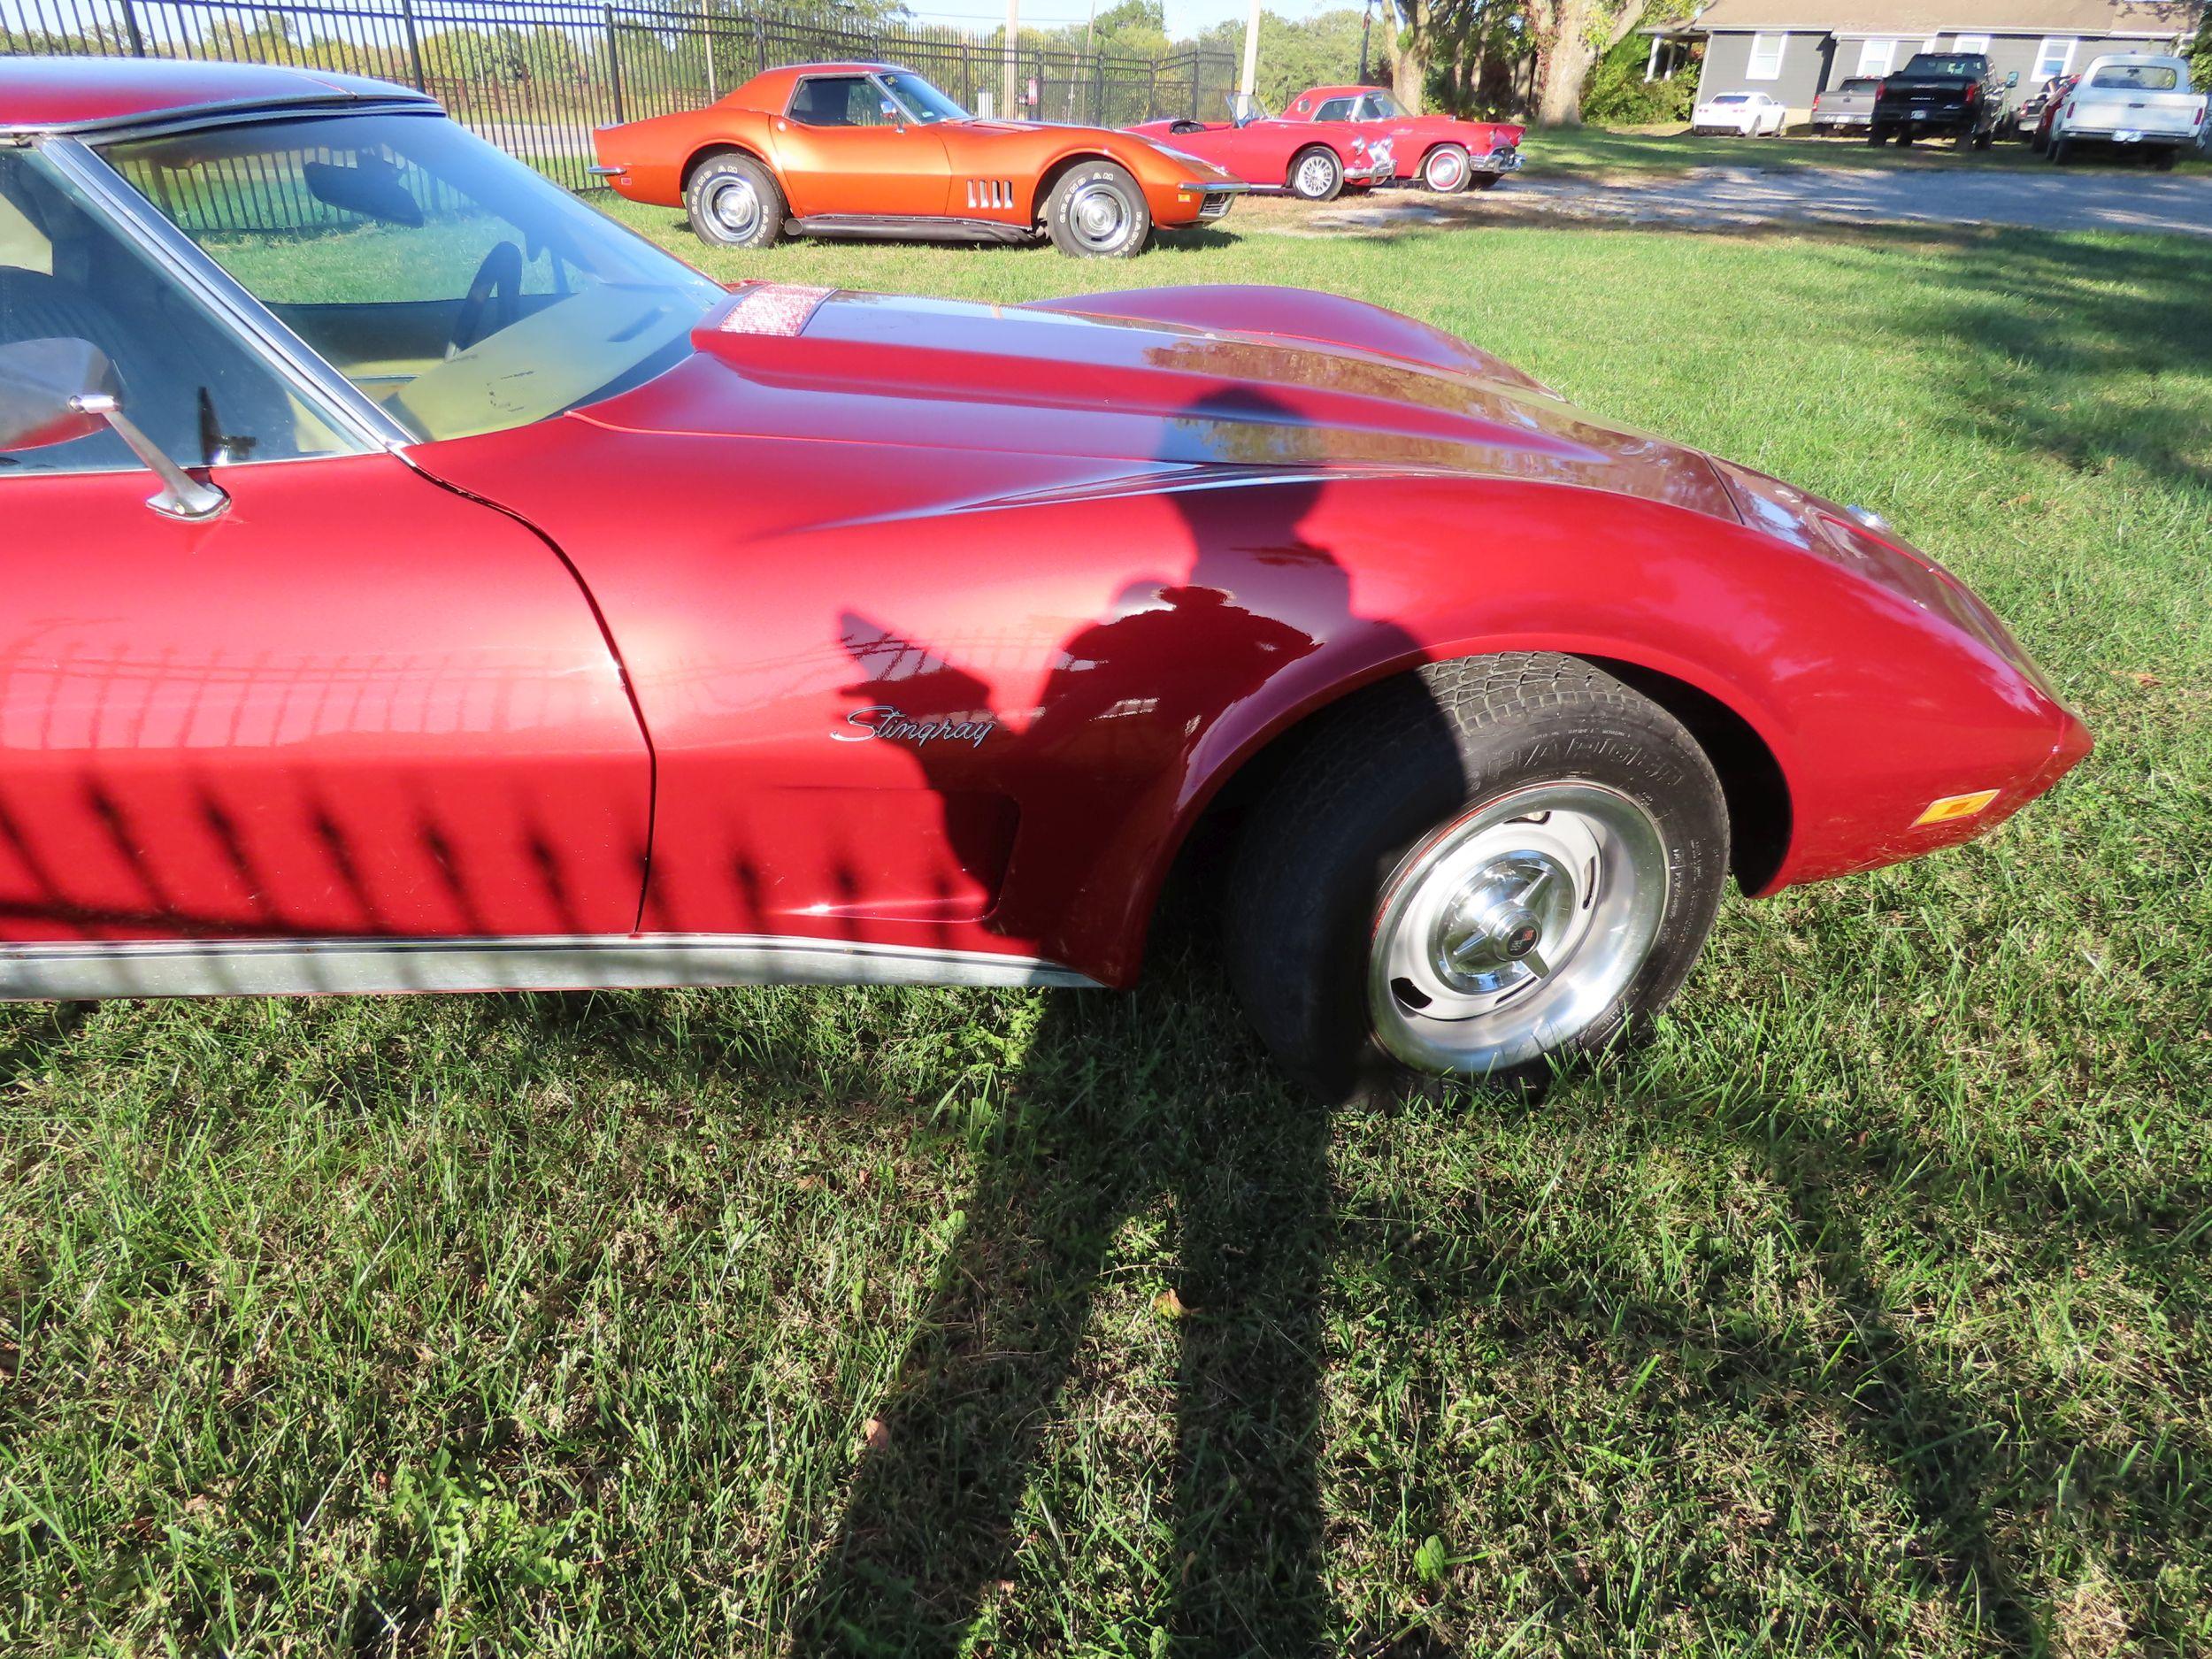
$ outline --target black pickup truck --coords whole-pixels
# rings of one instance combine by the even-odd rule
[[[1884,78],[1876,92],[1869,130],[1869,143],[1879,146],[1894,137],[1901,146],[1922,137],[1951,136],[1962,147],[1987,148],[2001,119],[2007,90],[2018,83],[2016,72],[1998,81],[1986,55],[1979,53],[1916,53],[1902,69]]]

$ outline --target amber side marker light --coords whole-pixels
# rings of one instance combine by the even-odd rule
[[[1943,797],[1930,803],[1914,822],[1915,828],[1970,818],[1979,813],[1991,804],[2000,792],[1994,788],[1970,793]]]

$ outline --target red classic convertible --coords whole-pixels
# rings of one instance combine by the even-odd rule
[[[1282,120],[1262,114],[1222,123],[1165,119],[1128,127],[1126,133],[1204,160],[1258,192],[1285,192],[1310,201],[1330,202],[1346,189],[1359,189],[1392,180],[1396,173],[1387,139],[1379,140],[1371,147],[1368,136],[1340,121],[1321,125]]]
[[[1162,119],[1126,129],[1203,158],[1258,189],[1286,189],[1308,200],[1330,200],[1348,186],[1417,180],[1440,193],[1491,187],[1521,165],[1519,149],[1525,129],[1517,125],[1409,114],[1389,91],[1356,86],[1316,87],[1297,96],[1281,117],[1261,115],[1227,123]]]
[[[1508,1077],[1607,1041],[1672,995],[1694,961],[1729,875],[1755,894],[1923,854],[1985,830],[2054,783],[2090,739],[1987,609],[1875,518],[1575,408],[1475,347],[1370,304],[1297,290],[1194,287],[1005,307],[754,284],[727,293],[388,84],[216,63],[0,61],[0,445],[10,623],[0,641],[0,995],[50,997],[833,981],[1126,985],[1177,857],[1220,856],[1226,971],[1274,1051],[1332,1092],[1417,1072]]]

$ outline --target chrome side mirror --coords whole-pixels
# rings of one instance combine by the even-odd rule
[[[227,508],[229,499],[221,489],[191,478],[123,413],[121,380],[112,364],[96,346],[81,339],[42,338],[0,345],[0,451],[30,449],[66,442],[110,427],[163,485],[147,504],[165,516],[188,521],[211,518]]]

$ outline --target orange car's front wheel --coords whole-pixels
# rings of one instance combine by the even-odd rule
[[[1047,197],[1043,216],[1048,234],[1062,253],[1079,257],[1130,257],[1143,250],[1153,229],[1150,211],[1141,188],[1128,172],[1114,163],[1100,160],[1078,163],[1056,181]]]
[[[727,153],[710,157],[697,167],[686,188],[686,204],[691,226],[703,241],[720,247],[767,248],[782,234],[787,203],[773,174],[757,159],[741,154]]]

